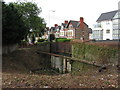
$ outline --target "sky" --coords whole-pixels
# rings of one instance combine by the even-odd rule
[[[79,18],[82,17],[84,18],[84,21],[91,29],[94,23],[95,24],[97,19],[98,19],[101,14],[102,13],[103,13],[116,10],[118,9],[118,3],[120,0],[5,0],[3,1],[8,2],[25,1],[31,1],[37,3],[38,7],[41,7],[42,8],[42,12],[40,14],[41,17],[45,19],[45,21],[49,27],[54,26],[54,24],[62,25],[60,24],[62,23],[66,20],[74,20],[79,21]]]

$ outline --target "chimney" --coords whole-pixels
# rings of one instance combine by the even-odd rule
[[[68,21],[66,20],[63,22],[66,24],[68,24]]]
[[[54,24],[54,27],[57,27],[58,25],[59,24]]]
[[[84,18],[82,17],[80,17],[80,28],[83,29],[84,27],[83,28],[84,24]]]

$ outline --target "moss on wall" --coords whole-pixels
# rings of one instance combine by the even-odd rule
[[[94,70],[98,68],[91,65],[79,62],[75,61],[71,63],[72,68],[71,73],[71,74],[75,75],[79,75],[83,73],[85,74],[87,71]]]
[[[118,49],[109,48],[107,47],[103,47],[95,45],[91,45],[83,43],[75,43],[74,45],[73,43],[72,50],[72,57],[73,57],[86,60],[91,61],[93,61],[97,63],[103,64],[116,62],[118,58]]]

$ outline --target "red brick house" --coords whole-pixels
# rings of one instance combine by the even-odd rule
[[[89,34],[93,32],[92,31],[84,21],[84,19],[82,16],[79,21],[70,20],[69,22],[66,22],[62,25],[67,24],[64,26],[65,27],[61,29],[60,33],[60,37],[70,38],[73,39],[71,38],[76,39],[85,40],[89,40]]]

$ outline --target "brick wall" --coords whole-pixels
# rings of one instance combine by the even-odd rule
[[[81,28],[80,27],[76,29],[75,32],[75,39],[81,39],[83,37],[83,33]],[[84,29],[83,27],[84,33],[84,40],[89,40],[89,33],[88,28],[84,23]]]

